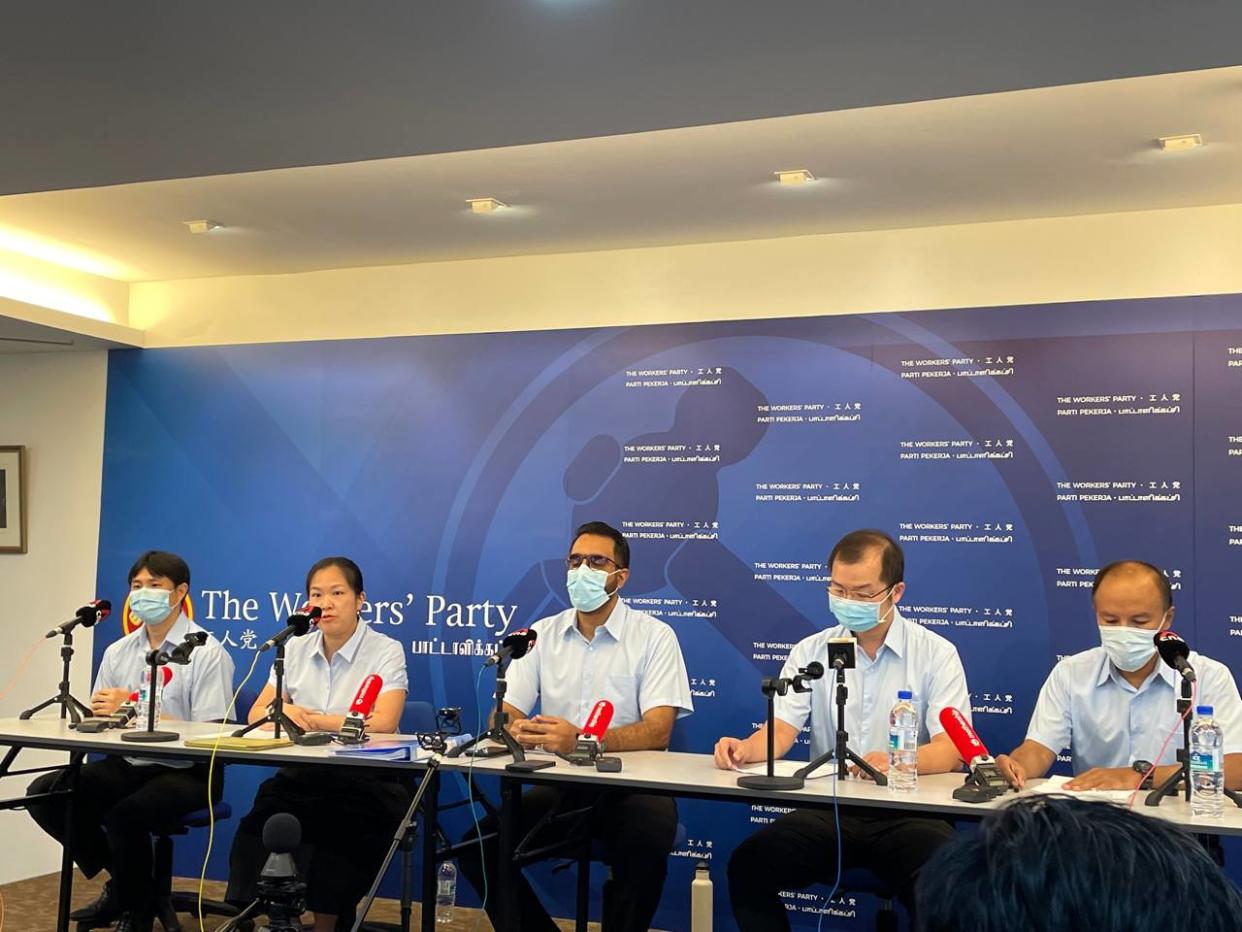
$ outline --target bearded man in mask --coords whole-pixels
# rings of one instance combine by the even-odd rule
[[[955,645],[930,630],[903,618],[897,607],[905,591],[903,550],[890,536],[877,529],[853,530],[835,544],[829,556],[828,607],[837,624],[802,640],[792,649],[780,676],[789,678],[815,660],[829,670],[828,640],[852,637],[856,643],[857,668],[846,671],[847,699],[844,722],[852,745],[876,771],[888,771],[889,714],[901,691],[910,691],[919,713],[917,768],[919,774],[947,773],[960,767],[959,754],[938,720],[941,710],[951,706],[970,719],[969,690]],[[728,864],[729,891],[735,919],[742,932],[790,929],[780,891],[833,882],[836,872],[837,824],[831,809],[790,811],[748,838],[736,849]],[[872,811],[843,812],[839,820],[843,867],[864,867],[880,875],[913,911],[916,873],[935,851],[953,837],[952,824],[944,818]],[[833,688],[827,677],[808,693],[793,692],[775,698],[774,749],[779,758],[790,751],[809,716],[812,759],[835,749],[836,719]],[[724,770],[766,760],[767,724],[747,738],[721,737],[715,747],[715,764]]]
[[[619,595],[629,576],[630,548],[624,536],[608,524],[594,520],[576,529],[566,560],[568,597],[573,607],[530,625],[537,634],[537,649],[508,667],[505,709],[509,733],[526,748],[568,755],[597,700],[610,700],[615,712],[601,744],[605,752],[667,749],[675,720],[693,712],[687,671],[677,637],[666,623],[628,606]],[[644,932],[649,929],[663,890],[668,856],[677,835],[676,801],[668,797],[584,788],[536,786],[522,794],[520,835],[528,832],[550,812],[594,808],[585,826],[603,844],[612,875],[605,887],[603,932]],[[482,819],[479,842],[459,852],[461,870],[481,895],[488,889],[486,908],[497,928],[501,919],[495,871],[500,859],[494,818]],[[558,929],[519,870],[516,874],[517,900],[524,928],[552,932]],[[550,823],[537,835],[537,847],[553,846],[575,828],[576,818]],[[466,840],[478,840],[472,830]]]
[[[1180,693],[1180,674],[1159,659],[1154,640],[1155,633],[1170,628],[1175,611],[1170,584],[1161,569],[1141,561],[1118,561],[1101,568],[1094,579],[1092,599],[1102,645],[1062,659],[1043,685],[1023,744],[1007,755],[998,755],[997,764],[1016,789],[1046,773],[1062,749],[1071,748],[1074,779],[1064,785],[1066,790],[1128,790],[1160,784],[1178,768],[1176,756],[1184,740],[1175,701]],[[1197,705],[1210,706],[1224,733],[1225,784],[1230,789],[1242,788],[1242,699],[1226,665],[1191,651],[1188,660],[1198,679]],[[1156,757],[1171,732],[1176,732],[1157,761]]]

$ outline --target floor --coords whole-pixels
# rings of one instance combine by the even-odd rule
[[[3,911],[0,915],[0,932],[54,932],[58,894],[58,874],[48,875],[0,886]],[[457,909],[453,921],[437,925],[438,932],[490,932],[492,925],[479,910]],[[98,895],[101,878],[92,881],[76,874],[73,890],[73,908],[85,905]],[[368,916],[371,920],[396,922],[400,916],[396,900],[378,900]],[[183,932],[200,932],[196,916],[182,914]],[[204,894],[209,898],[219,898],[223,893],[223,883],[207,882]],[[201,932],[212,932],[227,920],[205,916]],[[179,878],[173,885],[178,889],[197,890],[197,881]],[[414,905],[413,928],[417,929],[420,912],[419,905]],[[573,921],[563,920],[558,923],[565,932],[573,929]],[[592,922],[590,930],[598,932],[599,926]]]

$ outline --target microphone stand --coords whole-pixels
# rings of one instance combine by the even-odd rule
[[[1193,694],[1191,681],[1183,675],[1180,696],[1177,702],[1177,712],[1182,716],[1183,746],[1175,753],[1180,766],[1162,784],[1149,792],[1145,799],[1145,806],[1159,806],[1163,798],[1178,795],[1180,783],[1186,802],[1190,802],[1193,789],[1190,766],[1190,742],[1191,720],[1190,712]],[[1228,789],[1223,789],[1224,795],[1242,809],[1242,794]]]
[[[836,672],[836,689],[835,694],[837,718],[837,725],[834,750],[823,754],[798,771],[796,775],[805,778],[822,765],[835,758],[837,763],[839,780],[848,777],[848,764],[852,763],[871,778],[878,786],[887,786],[887,778],[848,746],[849,736],[845,726],[845,713],[848,694],[845,678],[845,670],[856,665],[855,645],[851,643],[839,644],[829,641],[829,663]]]
[[[495,706],[490,727],[484,732],[466,742],[451,749],[446,756],[452,759],[464,755],[479,758],[491,758],[511,754],[514,761],[506,766],[506,770],[516,772],[529,772],[554,766],[554,761],[527,760],[524,749],[508,731],[506,727],[508,716],[504,709],[504,699],[507,689],[506,671],[510,660],[500,656],[496,663],[497,671],[495,698]],[[486,740],[497,742],[500,746],[479,747]]]
[[[72,631],[65,631],[62,636],[61,656],[62,660],[62,676],[57,694],[45,701],[19,714],[19,719],[24,721],[46,708],[55,705],[60,707],[60,719],[70,718],[71,727],[79,725],[83,718],[91,718],[93,714],[89,708],[70,693],[70,665],[74,652]]]
[[[776,776],[774,772],[775,755],[774,738],[774,701],[776,695],[785,696],[793,680],[776,677],[764,677],[761,683],[761,689],[767,700],[767,760],[766,775],[745,775],[737,779],[737,786],[752,789],[783,790],[797,790],[804,786],[805,776],[801,771],[795,776]],[[809,691],[809,686],[805,690],[797,691]]]
[[[147,700],[147,727],[145,731],[124,732],[121,736],[121,741],[141,743],[153,743],[177,740],[180,736],[177,732],[155,730],[155,718],[158,701],[157,694],[163,689],[162,676],[159,668],[169,662],[169,656],[160,650],[156,649],[150,651],[147,656],[149,665],[149,682]]]
[[[327,743],[308,740],[305,730],[293,722],[283,711],[283,696],[285,649],[286,641],[282,639],[275,645],[276,653],[273,665],[275,684],[275,695],[269,706],[268,714],[261,719],[233,732],[232,737],[241,738],[267,724],[274,725],[274,737],[279,740],[282,736],[282,726],[294,744],[315,743]]]

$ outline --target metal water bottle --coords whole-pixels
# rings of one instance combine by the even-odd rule
[[[691,885],[690,932],[712,932],[713,924],[713,887],[706,860],[700,860],[697,865],[694,878]]]

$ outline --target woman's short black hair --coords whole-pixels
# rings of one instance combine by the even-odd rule
[[[184,584],[188,587],[191,581],[190,570],[185,560],[179,556],[170,552],[151,550],[140,555],[129,570],[127,583],[131,584],[138,573],[145,569],[153,576],[169,578],[175,587]]]
[[[604,522],[598,521],[591,521],[583,524],[576,529],[571,545],[580,537],[584,535],[594,535],[607,537],[613,541],[616,560],[619,568],[628,568],[630,563],[630,548],[628,542],[621,532]]]
[[[308,571],[306,581],[306,592],[308,596],[313,577],[320,571],[329,567],[338,567],[342,572],[355,595],[360,595],[365,591],[362,572],[357,564],[352,560],[343,556],[330,556],[318,560]]]

